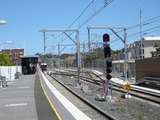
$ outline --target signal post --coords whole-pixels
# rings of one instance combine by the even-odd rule
[[[106,72],[105,89],[104,87],[105,93],[105,94],[104,98],[107,99],[108,97],[109,101],[111,101],[112,91],[112,85],[111,81],[112,75],[111,77],[112,67],[112,61],[111,54],[111,50],[109,42],[110,42],[110,38],[109,33],[108,35],[107,33],[103,35],[103,39],[104,53],[105,60]]]

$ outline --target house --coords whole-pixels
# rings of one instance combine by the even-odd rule
[[[152,57],[151,51],[152,52],[156,51],[155,45],[158,44],[160,44],[160,37],[145,37],[143,38],[142,39],[142,51],[141,48],[141,41],[136,41],[128,46],[128,59],[130,60],[135,59],[133,60],[144,58],[148,58]]]

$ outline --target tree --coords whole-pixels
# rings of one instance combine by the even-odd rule
[[[156,42],[154,45],[154,47],[156,50],[157,51],[152,51],[151,53],[152,57],[160,57],[160,42]]]
[[[3,52],[1,53],[0,54],[0,65],[2,66],[6,66],[11,65],[10,59],[8,53],[4,52]]]

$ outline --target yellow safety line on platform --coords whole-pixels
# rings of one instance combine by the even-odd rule
[[[62,119],[59,113],[56,109],[54,105],[52,103],[45,90],[41,82],[41,81],[40,79],[40,83],[44,93],[52,109],[56,114],[58,118],[58,120],[62,120]]]

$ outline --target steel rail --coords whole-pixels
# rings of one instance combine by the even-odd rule
[[[160,94],[155,93],[143,90],[137,88],[131,87],[131,89],[129,93],[134,96],[145,100],[160,104],[160,98],[159,100]],[[81,77],[80,75],[81,80],[94,84],[99,85],[99,86],[103,84],[103,81],[101,80],[96,80],[93,78],[85,77],[81,75]],[[124,93],[126,93],[126,91],[122,89],[122,86],[114,83],[112,81],[113,85],[113,90]],[[70,74],[62,74],[61,72],[61,75],[73,76],[73,77],[77,78],[77,75],[73,74],[74,73]]]

